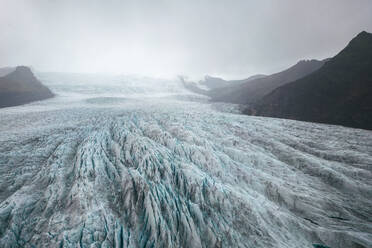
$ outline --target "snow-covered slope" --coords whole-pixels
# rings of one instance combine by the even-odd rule
[[[143,81],[140,89],[133,94],[129,83],[107,79],[107,85],[83,83],[75,88],[78,78],[62,80],[62,74],[39,75],[43,82],[59,95],[53,99],[17,107],[0,110],[0,247],[294,247],[313,247],[313,243],[333,247],[372,247],[372,132],[342,127],[268,118],[246,116],[218,111],[215,105],[208,104],[201,97],[187,93],[176,81]],[[157,98],[148,95],[154,87],[157,91]]]

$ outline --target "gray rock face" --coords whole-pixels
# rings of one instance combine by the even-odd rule
[[[19,66],[14,69],[12,68],[3,68],[0,72],[0,107],[6,107],[15,106],[27,103],[34,101],[43,100],[54,96],[52,92],[46,87],[37,79],[28,67],[23,66]],[[8,72],[5,76],[1,76],[1,73],[5,73]]]
[[[370,247],[372,243],[371,209],[372,201],[371,183],[372,145],[371,132],[362,130],[277,119],[254,117],[218,112],[210,104],[180,101],[169,98],[115,98],[111,102],[106,95],[100,101],[96,93],[91,96],[71,96],[57,97],[49,102],[0,110],[0,247],[310,247],[314,244],[322,244],[332,247]],[[66,85],[69,91],[73,85]]]
[[[285,85],[276,89],[256,103],[249,107],[246,113],[280,118],[285,118],[306,121],[335,124],[372,130],[372,33],[362,32],[349,42],[349,43],[341,52],[331,59],[321,68],[317,71],[303,78]]]

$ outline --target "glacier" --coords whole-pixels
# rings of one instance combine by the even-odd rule
[[[39,73],[38,77],[58,95],[54,98],[21,106],[0,109],[0,247],[220,247],[306,247],[313,248],[316,244],[332,247],[372,247],[372,131],[280,119],[247,116],[239,114],[239,105],[209,103],[205,97],[188,92],[179,81],[135,77],[49,73]]]

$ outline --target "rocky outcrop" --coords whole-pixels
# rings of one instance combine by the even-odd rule
[[[308,76],[278,88],[266,96],[251,108],[246,111],[247,114],[284,118],[314,122],[335,124],[372,130],[372,34],[366,32],[362,32],[349,43],[348,46],[337,55],[326,63],[322,68]]]
[[[15,70],[4,76],[0,78],[0,107],[6,107],[19,105],[39,100],[43,100],[55,96],[52,92],[37,79],[29,68],[24,66],[18,66]]]

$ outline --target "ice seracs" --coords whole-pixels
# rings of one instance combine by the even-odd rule
[[[367,247],[371,245],[371,186],[372,142],[369,131],[301,122],[240,115],[217,111],[212,103],[178,100],[174,93],[164,92],[163,97],[122,97],[126,100],[107,100],[105,92],[75,92],[71,98],[72,85],[58,85],[59,77],[53,79],[49,74],[50,86],[61,96],[49,101],[0,111],[0,247],[7,247],[310,247],[314,244],[322,244],[332,247]],[[126,85],[113,84],[124,92]],[[70,105],[63,104],[70,99]]]

